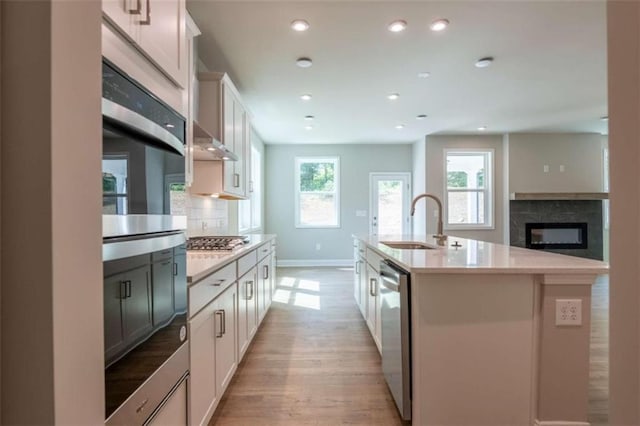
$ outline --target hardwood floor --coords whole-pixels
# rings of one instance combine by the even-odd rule
[[[609,394],[609,342],[608,338],[609,320],[609,275],[599,277],[592,289],[592,303],[590,365],[589,404],[589,421],[592,426],[603,426],[608,424]]]
[[[209,425],[398,425],[402,424],[381,372],[381,360],[367,327],[354,301],[351,269],[321,268],[279,268],[278,272],[278,290],[271,308]]]
[[[381,372],[380,358],[374,343],[355,303],[352,292],[352,270],[331,268],[279,268],[278,273],[278,291],[272,306],[209,425],[402,425]],[[608,319],[609,289],[608,276],[601,276],[593,287],[590,385],[589,394],[589,420],[592,426],[608,425]]]

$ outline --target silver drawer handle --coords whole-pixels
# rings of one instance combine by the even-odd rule
[[[216,338],[222,338],[224,334],[224,310],[218,310],[214,312],[215,315],[220,317],[220,322],[219,320],[220,327],[219,332],[216,332]]]
[[[376,295],[375,290],[374,290],[377,283],[377,282],[376,278],[371,278],[370,281],[370,295],[373,297],[377,296]]]
[[[247,287],[247,300],[251,300],[253,299],[254,291],[254,282],[252,281],[246,281],[245,283]],[[248,290],[250,287],[251,291],[249,294]]]
[[[143,411],[144,409],[144,408],[149,401],[149,399],[145,399],[140,406],[136,409],[136,413],[139,413]]]
[[[211,284],[213,286],[219,286],[223,284],[226,280],[227,279],[220,279],[216,281]]]

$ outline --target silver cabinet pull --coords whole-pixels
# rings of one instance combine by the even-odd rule
[[[149,401],[149,400],[147,397],[136,409],[136,413],[139,413],[143,411],[145,406],[146,406]]]
[[[226,312],[223,308],[222,313],[222,334],[225,335],[226,333]]]
[[[172,262],[169,261],[166,261],[161,263],[162,266],[167,265]]]
[[[178,275],[178,264],[176,263],[173,264],[174,272],[173,270],[173,275],[176,276]]]
[[[234,173],[233,176],[234,181],[232,186],[238,188],[240,185],[240,175],[238,173]]]
[[[376,286],[377,282],[376,278],[371,278],[370,281],[370,295],[373,297],[377,296],[376,295],[374,288],[375,290],[375,284]]]
[[[215,315],[220,317],[219,325],[220,324],[219,332],[217,332],[215,337],[218,338],[222,338],[224,334],[223,328],[224,314],[224,310],[218,310],[214,312]]]
[[[246,291],[247,296],[246,300],[251,300],[253,299],[254,291],[254,282],[252,281],[246,281],[245,283],[247,288]],[[248,291],[250,287],[251,290],[250,294]]]
[[[127,297],[126,293],[127,291],[127,281],[120,281],[120,299],[126,299]]]
[[[141,12],[141,0],[136,0],[136,9],[130,9],[128,10],[129,14],[135,15],[139,15]]]
[[[359,268],[361,261],[359,261],[359,260],[355,262],[355,273],[359,275],[360,273],[360,268]]]
[[[226,280],[224,279],[220,279],[216,281],[211,284],[213,286],[219,286],[223,284]]]
[[[151,17],[150,4],[150,0],[146,0],[146,19],[142,21],[139,22],[140,25],[150,25],[151,23]]]
[[[263,279],[268,279],[269,277],[269,267],[268,265],[264,265],[263,268]]]
[[[249,181],[249,191],[250,193],[254,192],[253,185],[253,181]]]

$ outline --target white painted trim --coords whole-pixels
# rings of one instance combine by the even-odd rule
[[[545,274],[542,279],[542,285],[593,285],[597,277],[597,274],[570,274],[565,275]]]
[[[592,425],[588,422],[565,421],[547,421],[535,420],[534,425],[535,426],[589,426]]]
[[[277,267],[353,267],[353,259],[277,259]]]

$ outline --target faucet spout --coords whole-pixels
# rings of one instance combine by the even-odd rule
[[[442,203],[440,199],[436,196],[432,194],[427,193],[423,193],[415,197],[412,201],[410,213],[413,217],[415,213],[415,208],[418,201],[423,198],[429,198],[433,199],[436,203],[438,208],[438,214],[437,233],[434,237],[437,241],[438,245],[444,246],[447,239],[447,236],[443,234],[443,212]]]

